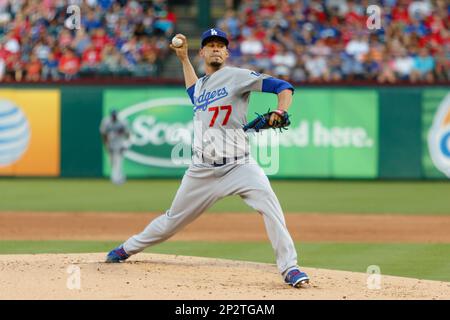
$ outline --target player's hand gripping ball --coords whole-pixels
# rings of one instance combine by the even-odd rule
[[[183,44],[183,40],[178,37],[177,38],[176,36],[172,38],[172,45],[176,48],[178,48],[182,46]]]

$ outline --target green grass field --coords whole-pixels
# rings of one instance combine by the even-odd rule
[[[286,181],[274,180],[271,185],[278,196],[285,212],[355,213],[392,214],[427,214],[450,215],[450,182],[408,182],[356,181]],[[77,179],[0,179],[0,211],[87,211],[110,212],[163,212],[169,207],[181,180],[132,180],[121,186],[112,185],[108,180],[100,179],[85,180]],[[242,212],[253,211],[238,197],[230,197],[220,201],[208,211],[212,212]]]
[[[373,244],[351,243],[296,243],[299,254],[301,265],[308,267],[312,267],[360,272],[366,272],[368,265],[379,265],[382,274],[393,275],[433,280],[450,281],[450,244]],[[274,256],[270,244],[265,242],[240,242],[236,243],[216,242],[167,242],[146,250],[146,252],[194,256],[210,257],[270,263],[274,263]],[[119,243],[115,242],[92,241],[0,241],[0,254],[23,253],[62,253],[107,252]]]
[[[296,213],[314,212],[326,214],[341,213],[370,214],[435,215],[450,215],[450,182],[397,182],[375,181],[286,181],[274,180],[272,185],[281,202],[285,212]],[[132,180],[121,186],[116,186],[104,179],[0,179],[0,211],[55,211],[140,212],[163,212],[169,207],[181,180]],[[450,244],[405,244],[387,243],[383,244],[365,243],[297,243],[301,265],[312,267],[365,272],[369,265],[379,265],[383,274],[437,280],[450,281]],[[274,255],[268,242],[229,242],[167,242],[151,248],[147,252],[212,257],[274,263]],[[107,252],[118,243],[99,241],[0,241],[0,254],[23,253],[52,253]],[[230,197],[219,202],[208,211],[212,212],[243,212],[254,211],[237,197]]]

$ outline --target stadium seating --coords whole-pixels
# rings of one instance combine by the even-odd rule
[[[349,81],[367,81],[383,83],[450,82],[450,45],[449,16],[450,4],[444,0],[389,0],[379,1],[381,28],[371,30],[368,26],[367,0],[259,0],[211,1],[213,13],[222,12],[215,25],[226,31],[232,40],[229,47],[232,65],[249,68],[298,83],[325,83]],[[137,78],[160,77],[179,79],[183,76],[174,67],[175,59],[169,59],[171,52],[168,46],[171,37],[177,32],[177,17],[168,0],[59,0],[0,0],[0,81],[47,81],[105,77],[110,78],[130,77]],[[66,26],[69,15],[66,10],[70,3],[79,4],[82,14],[79,28],[71,29]],[[195,57],[198,36],[184,30],[190,39],[192,52]],[[201,61],[195,58],[194,63],[199,74],[203,72]],[[170,65],[162,75],[165,63]]]

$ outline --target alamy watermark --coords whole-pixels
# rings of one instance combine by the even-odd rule
[[[366,272],[367,273],[367,277],[366,284],[368,289],[373,290],[380,290],[381,288],[381,280],[382,282],[381,270],[379,266],[377,265],[369,265]]]
[[[81,270],[79,266],[73,265],[69,265],[66,270],[66,271],[69,275],[67,279],[66,284],[67,289],[72,290],[80,290],[81,288]]]
[[[371,5],[367,7],[366,12],[368,16],[368,17],[366,21],[366,25],[369,30],[378,30],[382,28],[382,23],[381,19],[382,13],[382,9],[377,5]]]
[[[82,29],[81,28],[81,10],[79,6],[77,5],[70,5],[69,7],[68,5],[66,12],[69,16],[65,21],[65,27],[71,30],[77,29],[76,30]]]
[[[215,165],[225,164],[224,161],[228,161],[238,163],[255,163],[255,159],[263,169],[267,175],[272,175],[278,173],[279,167],[279,134],[273,130],[264,130],[258,133],[254,132],[250,133],[246,133],[241,129],[209,128],[203,130],[203,122],[194,120],[193,125],[192,132],[183,128],[178,128],[170,132],[172,136],[176,136],[179,142],[174,145],[171,152],[171,161],[176,166],[194,164],[194,165],[207,163]],[[191,133],[193,133],[193,143],[192,140]]]

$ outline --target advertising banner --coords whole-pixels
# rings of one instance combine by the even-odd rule
[[[264,131],[261,135],[278,135],[280,147],[280,163],[277,177],[312,177],[375,178],[378,174],[378,103],[376,90],[332,90],[310,89],[297,89],[289,112],[291,116],[291,125],[289,130],[279,133],[273,130]],[[252,93],[249,117],[255,112],[262,112],[277,105],[277,96],[261,93]]]
[[[125,154],[124,170],[129,177],[152,176],[156,177],[181,176],[185,171],[188,165],[172,163],[171,157],[174,146],[181,142],[189,149],[193,127],[192,124],[193,110],[191,102],[185,90],[180,88],[172,89],[157,89],[153,88],[148,90],[106,90],[104,94],[104,103],[103,114],[106,118],[114,108],[119,111],[119,117],[123,119],[128,123],[131,134],[131,146]],[[103,174],[109,177],[111,170],[109,155],[104,151],[103,162]]]
[[[60,95],[59,90],[35,90],[1,89],[0,94],[0,175],[13,176],[58,176],[60,172]]]
[[[373,178],[377,176],[378,132],[378,104],[376,90],[326,90],[302,89],[296,91],[290,112],[292,123],[290,128],[282,133],[272,130],[250,134],[252,155],[268,174],[280,177],[338,177]],[[126,120],[131,132],[131,146],[125,154],[124,170],[129,177],[152,176],[181,176],[187,167],[186,163],[174,163],[171,159],[175,145],[183,144],[186,148],[190,148],[193,126],[192,119],[193,113],[191,103],[184,89],[153,89],[131,90],[121,89],[104,91],[103,116],[107,117],[112,109],[119,110],[119,117]],[[248,116],[252,120],[255,112],[263,113],[276,107],[277,95],[252,92]],[[107,177],[111,172],[108,154],[104,151],[103,162],[103,173]],[[278,152],[268,157],[260,157],[262,148],[264,152]],[[272,150],[266,150],[269,143]]]
[[[432,178],[439,178],[450,177],[450,91],[441,89],[428,89],[423,92],[422,126],[423,130],[422,136],[423,144],[423,149],[422,162],[425,177]]]

